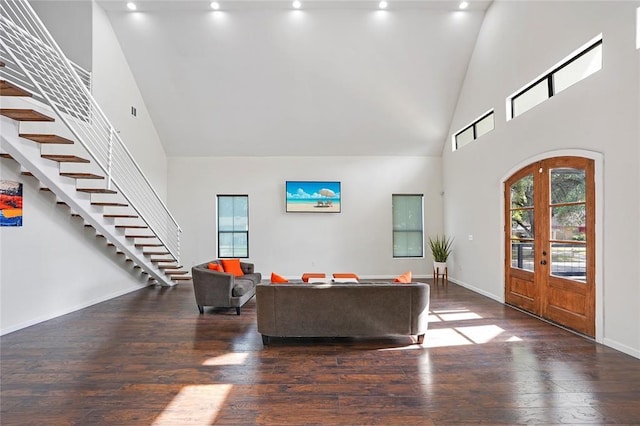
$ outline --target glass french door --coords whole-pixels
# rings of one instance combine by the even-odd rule
[[[556,157],[531,164],[512,175],[505,183],[505,299],[507,303],[587,335],[595,336],[595,189],[593,160],[577,157]]]

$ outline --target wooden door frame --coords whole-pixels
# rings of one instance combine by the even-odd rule
[[[500,258],[502,287],[501,302],[505,304],[506,274],[506,267],[505,260],[507,255],[504,241],[505,227],[511,225],[506,223],[505,208],[504,185],[509,178],[520,170],[534,163],[556,157],[583,157],[594,161],[595,199],[595,270],[595,340],[599,343],[603,343],[604,327],[604,302],[603,247],[604,234],[603,219],[603,193],[604,187],[603,178],[604,156],[598,152],[584,150],[573,149],[569,150],[562,150],[550,151],[530,157],[516,164],[503,175],[499,183],[500,213]]]

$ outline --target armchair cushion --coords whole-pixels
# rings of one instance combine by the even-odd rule
[[[236,279],[232,291],[232,297],[239,297],[252,291],[255,291],[255,287],[256,285],[253,281],[249,280],[240,279]]]

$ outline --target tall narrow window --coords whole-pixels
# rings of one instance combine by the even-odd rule
[[[423,194],[400,195],[392,194],[393,226],[393,257],[399,258],[410,257],[421,257],[424,255],[423,218]]]
[[[248,258],[248,195],[217,195],[218,243],[218,257],[223,258]]]

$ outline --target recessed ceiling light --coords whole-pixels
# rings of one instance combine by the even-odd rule
[[[220,4],[218,2],[214,1],[212,3],[211,1],[210,7],[214,10],[219,10],[220,6]]]
[[[292,4],[293,8],[298,9],[301,7],[301,2],[298,0],[294,0]]]
[[[462,1],[459,5],[459,8],[462,9],[466,9],[469,5],[470,4],[466,1]]]
[[[383,0],[381,2],[380,0],[379,7],[381,9],[386,9],[388,5],[387,1]]]
[[[128,2],[126,5],[129,10],[135,11],[137,8],[135,4],[135,3],[132,2]]]

